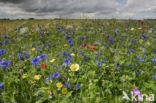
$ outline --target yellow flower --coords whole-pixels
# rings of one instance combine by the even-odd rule
[[[134,31],[134,28],[129,29],[132,31]]]
[[[138,28],[140,31],[141,28],[142,27]]]
[[[48,96],[51,92],[50,89],[49,91],[48,89]]]
[[[67,46],[67,44],[64,44],[64,46]]]
[[[67,92],[67,88],[62,88],[62,94],[67,94],[68,90]]]
[[[32,51],[35,51],[35,48],[32,48]]]
[[[79,65],[77,64],[72,64],[70,67],[72,71],[78,71],[79,69]]]
[[[35,74],[34,79],[39,80],[41,77],[41,75],[36,75]]]
[[[27,78],[27,74],[25,74],[21,77],[24,79]]]
[[[31,41],[32,39],[33,38],[28,39]]]
[[[150,46],[150,42],[147,42],[146,45],[149,46]]]
[[[108,80],[105,80],[105,83],[108,83]]]
[[[73,53],[70,54],[73,56],[75,56],[75,54]]]
[[[141,39],[140,38],[139,43],[142,44],[143,40]]]
[[[50,60],[50,62],[52,63],[56,60],[54,59]]]
[[[55,85],[59,88],[61,88],[63,86],[62,83],[58,83]]]

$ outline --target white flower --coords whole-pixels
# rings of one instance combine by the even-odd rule
[[[71,70],[74,71],[78,71],[79,69],[79,65],[77,64],[72,64],[70,67]]]

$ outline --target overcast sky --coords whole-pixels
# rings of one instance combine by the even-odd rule
[[[0,0],[0,18],[9,18],[13,19],[20,18],[32,18],[30,17],[37,18],[43,18],[41,19],[48,18],[60,18],[58,17],[67,18],[98,18],[102,19],[109,18],[128,19],[130,18],[133,19],[154,18],[156,18],[156,0]]]

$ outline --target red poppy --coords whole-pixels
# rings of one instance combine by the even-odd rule
[[[141,21],[143,20],[138,20],[139,23],[143,22]]]
[[[91,46],[90,48],[91,50],[95,50],[95,46]]]
[[[41,68],[43,69],[47,68],[47,65],[45,64],[41,64]]]
[[[87,43],[83,44],[82,43],[81,47],[85,47],[89,44]]]
[[[145,24],[144,23],[142,20],[141,24]]]
[[[144,30],[147,30],[149,28],[146,26],[144,26]]]

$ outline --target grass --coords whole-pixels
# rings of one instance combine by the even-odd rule
[[[139,90],[143,94],[156,94],[155,84],[156,82],[156,69],[154,60],[156,57],[155,48],[156,40],[156,28],[155,21],[142,21],[145,23],[141,25],[138,21],[132,20],[91,20],[88,19],[84,20],[15,20],[9,21],[0,20],[0,43],[1,41],[0,49],[5,49],[7,52],[0,56],[1,63],[0,72],[0,84],[4,85],[0,87],[0,102],[5,103],[13,102],[24,103],[80,103],[128,103],[132,101],[121,100],[124,91],[128,94],[135,89]],[[78,64],[80,67],[78,71],[71,71],[71,64]],[[7,68],[2,67],[3,61],[9,60],[10,64],[5,67]],[[36,56],[40,61],[35,66],[32,62]],[[60,75],[57,79],[53,74],[58,72]],[[44,54],[48,55],[43,60],[40,56]],[[63,86],[59,88],[56,84],[61,82]],[[67,91],[62,92],[63,88],[67,88]],[[4,38],[4,35],[8,36],[8,39]],[[96,49],[91,50],[92,45]],[[38,75],[38,79],[34,77]]]

